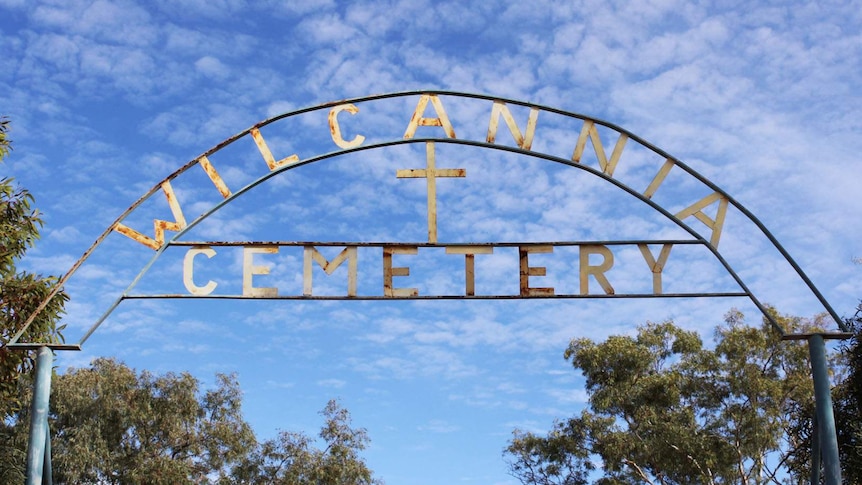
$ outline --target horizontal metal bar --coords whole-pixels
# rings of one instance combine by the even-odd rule
[[[122,220],[151,196],[160,190],[163,183],[169,182],[200,162],[202,157],[211,155],[234,142],[250,134],[252,130],[271,124],[281,119],[349,103],[358,103],[430,94],[508,103],[554,113],[562,116],[590,121],[621,134],[665,159],[723,197],[759,228],[796,272],[837,323],[842,331],[850,331],[845,324],[808,277],[775,238],[757,218],[740,203],[707,179],[679,160],[634,134],[611,123],[579,114],[532,103],[486,95],[436,90],[424,90],[391,93],[337,100],[279,115],[260,122],[212,147],[201,155],[191,160],[154,186],[135,202],[110,225],[59,280],[49,294],[38,306],[11,340],[16,343],[36,317],[71,276]],[[697,233],[662,207],[649,200],[644,195],[610,176],[593,168],[571,160],[533,151],[476,141],[448,139],[427,139],[442,143],[454,143],[513,152],[578,167],[604,179],[643,201],[696,237]],[[207,216],[237,196],[282,171],[345,154],[408,143],[423,143],[428,140],[418,138],[373,144],[317,156],[273,171],[232,195],[229,200],[224,201],[203,214],[174,237],[179,237]],[[751,300],[774,326],[783,332],[771,316],[764,305],[749,291],[742,280],[730,267],[715,247],[711,249]],[[614,295],[610,297],[632,298],[655,297],[674,297],[670,295],[656,295],[636,296]],[[588,295],[557,296],[567,298],[606,298],[610,296]],[[85,340],[114,308],[116,304],[88,331]],[[193,245],[189,243],[170,242],[171,245]],[[318,243],[313,245],[336,245],[339,243]],[[693,241],[672,244],[698,244]],[[634,244],[637,242],[619,242],[615,244]],[[596,244],[597,243],[573,243],[570,245]],[[139,278],[135,279],[130,288],[135,286]],[[681,296],[696,296],[699,294],[686,294]],[[149,263],[139,277],[150,267]],[[641,240],[639,244],[651,244]],[[608,246],[614,242],[603,242]],[[509,298],[529,298],[517,296]],[[510,245],[528,245],[514,243]],[[313,297],[296,297],[306,299]],[[501,247],[505,244],[494,244]]]
[[[670,244],[675,245],[707,245],[707,241],[701,240],[614,240],[610,241],[578,241],[522,242],[438,242],[434,243],[424,242],[351,242],[343,241],[339,242],[303,241],[172,241],[167,244],[171,246],[314,246],[326,247],[331,246],[342,247],[346,246],[367,247],[437,247],[444,248],[448,246],[506,247],[537,246],[549,246],[618,245],[635,245],[639,244],[658,245]]]
[[[831,339],[836,340],[846,340],[852,338],[854,334],[851,332],[810,332],[812,333],[787,334],[782,336],[782,340],[809,340],[813,335],[818,335],[827,340]]]
[[[39,348],[46,347],[52,350],[60,350],[79,351],[81,350],[81,346],[77,344],[59,344],[37,343],[12,343],[4,347],[13,350],[20,350],[24,351],[31,350],[38,350]]]
[[[345,301],[356,300],[479,300],[546,299],[633,299],[656,298],[687,298],[710,297],[750,297],[749,293],[739,292],[717,292],[715,293],[679,293],[657,294],[599,294],[583,295],[577,294],[533,295],[526,296],[518,295],[440,295],[394,296],[371,295],[361,296],[314,296],[282,295],[267,297],[251,297],[239,295],[200,295],[172,294],[140,295],[124,295],[121,299],[226,299],[249,300],[341,300]]]

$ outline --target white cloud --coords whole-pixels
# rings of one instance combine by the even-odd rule
[[[0,0],[12,15],[0,19],[5,56],[0,62],[0,83],[13,124],[16,149],[3,168],[33,190],[48,216],[44,236],[26,264],[53,273],[67,266],[130,202],[181,164],[263,118],[326,101],[381,92],[437,87],[509,96],[608,119],[664,148],[727,190],[762,219],[844,313],[858,300],[858,227],[853,217],[862,210],[855,188],[859,147],[860,10],[854,5],[753,5],[745,11],[676,0],[618,4],[596,1],[497,4],[441,1],[243,3],[229,0],[148,3],[99,1],[22,3]],[[478,436],[500,434],[502,423],[523,423],[545,431],[554,416],[568,415],[586,400],[581,383],[561,354],[571,337],[630,333],[642,321],[673,318],[683,326],[708,332],[730,305],[739,305],[756,321],[751,303],[729,300],[415,302],[178,302],[160,305],[126,301],[89,343],[127,358],[162,366],[243,366],[264,361],[289,378],[264,376],[245,369],[250,388],[264,388],[293,405],[333,389],[362,389],[359,398],[373,400],[380,427],[458,432],[466,426],[458,414],[467,408]],[[681,232],[631,198],[614,196],[604,182],[576,170],[486,150],[440,150],[439,166],[468,166],[467,180],[439,182],[441,236],[507,240],[606,237],[644,233],[676,238]],[[421,148],[361,152],[281,174],[211,217],[193,235],[204,239],[296,236],[339,239],[422,240],[426,230],[425,184],[395,179],[394,169],[421,166]],[[113,233],[71,286],[70,329],[87,328],[153,253]],[[721,247],[741,272],[776,303],[806,312],[817,306],[801,302],[795,277],[775,276],[781,268],[737,214],[729,217]],[[342,120],[344,129],[376,140],[401,138],[416,98],[362,104],[360,114]],[[323,113],[263,130],[274,151],[309,156],[333,149]],[[243,139],[212,160],[234,191],[267,171],[249,139]],[[494,288],[519,285],[516,250],[477,258],[477,278]],[[541,116],[536,146],[569,158],[581,127]],[[221,198],[197,167],[176,188],[186,211],[199,214]],[[488,104],[446,103],[459,136],[483,139],[488,120]],[[628,146],[616,176],[642,190],[663,161]],[[301,287],[301,256],[284,251],[271,261],[273,282],[289,292]],[[699,194],[697,184],[680,183],[677,191],[665,184],[654,200],[675,210]],[[703,286],[712,282],[714,268],[700,261],[676,267],[673,260],[666,270]],[[619,268],[627,261],[639,268],[631,274],[609,273],[615,286],[638,283],[645,266],[634,248],[618,252]],[[574,288],[575,258],[569,258],[534,283]],[[242,263],[236,252],[218,250],[227,277],[220,284],[238,286]],[[153,279],[182,289],[177,259],[153,270]],[[462,289],[463,267],[426,284],[437,292]],[[176,336],[170,348],[199,352],[192,361],[173,362],[153,342]],[[343,291],[343,273],[315,280],[315,290]],[[380,289],[380,266],[376,259],[360,283]],[[411,267],[416,278],[433,265],[433,257]],[[152,212],[131,221],[151,232]],[[404,409],[427,413],[421,419],[403,420]],[[497,142],[512,146],[507,132]],[[522,127],[527,111],[515,115]]]
[[[65,243],[75,242],[79,243],[83,241],[81,231],[75,226],[66,226],[64,227],[59,227],[47,228],[47,237],[51,238],[55,238],[64,242]]]
[[[197,70],[208,77],[223,78],[227,76],[230,72],[228,68],[217,58],[210,56],[204,56],[197,60],[194,64]]]
[[[309,38],[312,43],[322,46],[331,45],[337,45],[350,40],[354,37],[358,35],[358,31],[347,24],[339,14],[330,13],[314,16],[302,21],[299,26],[299,31]]]
[[[198,21],[202,17],[213,19],[225,19],[230,18],[250,6],[242,0],[172,0],[168,1],[160,0],[156,2],[160,11],[174,19],[180,18]]]
[[[271,102],[266,108],[265,111],[267,118],[271,118],[279,115],[285,113],[290,112],[296,109],[296,105],[288,100],[279,100]]]
[[[32,14],[34,22],[48,27],[77,33],[90,38],[128,45],[142,46],[151,45],[156,37],[156,30],[150,25],[151,18],[147,11],[131,2],[97,0],[93,2],[71,2],[60,7],[41,5],[37,6]]]
[[[432,420],[425,424],[417,426],[417,430],[421,432],[442,433],[453,433],[461,430],[460,426],[448,423],[444,420]]]
[[[276,10],[280,10],[293,15],[302,15],[334,9],[336,5],[335,0],[311,0],[302,2],[289,2],[271,1],[262,3],[266,9]]]
[[[589,396],[585,389],[580,388],[578,389],[548,389],[546,392],[561,406],[568,404],[584,404],[588,402]]]
[[[317,385],[323,387],[338,389],[342,388],[348,383],[342,379],[330,378],[332,379],[326,379],[317,381]]]

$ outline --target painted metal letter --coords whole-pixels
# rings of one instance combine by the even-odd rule
[[[251,128],[250,133],[258,149],[270,170],[270,171],[275,170],[283,166],[292,164],[299,161],[299,157],[295,154],[291,155],[280,160],[276,161],[272,153],[261,134],[258,128]]]
[[[465,296],[475,296],[475,254],[493,254],[493,247],[487,246],[446,246],[446,254],[461,254],[465,255]]]
[[[494,101],[486,140],[489,144],[495,142],[500,116],[502,115],[510,131],[518,146],[525,150],[530,150],[534,137],[539,110],[534,107],[530,109],[525,134],[522,134],[506,104],[501,101]]]
[[[610,160],[607,159],[600,137],[594,122],[591,120],[585,120],[572,157],[573,161],[580,163],[588,137],[592,144],[602,172],[609,176],[613,176],[614,171],[628,139],[628,135],[621,132],[613,151]]]
[[[550,296],[554,295],[554,287],[529,287],[529,276],[546,276],[546,267],[534,266],[529,266],[528,255],[531,253],[553,253],[553,246],[547,245],[541,246],[525,246],[519,247],[520,283],[520,296]]]
[[[580,267],[579,272],[580,278],[580,295],[589,295],[589,276],[593,275],[607,295],[614,295],[614,290],[604,273],[612,268],[614,263],[613,253],[605,245],[584,245],[579,248]],[[603,262],[596,266],[589,265],[589,255],[596,254],[603,256]]]
[[[443,106],[437,95],[421,95],[403,138],[407,139],[414,138],[417,126],[438,126],[443,128],[445,133],[448,138],[456,138],[455,132],[450,122]],[[437,115],[437,118],[427,118],[423,117],[429,101],[430,101]]]
[[[193,272],[194,257],[198,254],[203,254],[210,258],[216,255],[216,251],[209,246],[194,246],[187,251],[184,258],[183,267],[183,282],[185,287],[191,295],[200,296],[205,296],[211,294],[217,286],[216,282],[210,280],[203,286],[198,286],[194,283]]]
[[[384,296],[389,297],[409,297],[418,296],[418,289],[414,288],[397,288],[393,287],[393,276],[409,276],[410,272],[408,267],[393,267],[392,258],[393,254],[404,254],[413,255],[418,254],[418,248],[415,246],[395,247],[389,246],[383,246],[383,266],[384,288]]]
[[[168,202],[171,211],[175,220],[174,222],[158,219],[154,220],[154,238],[151,238],[138,231],[118,222],[114,228],[118,232],[152,249],[157,250],[164,244],[165,238],[164,234],[166,230],[177,231],[184,229],[187,225],[186,220],[177,199],[169,180],[166,180],[161,183],[161,188]]]
[[[662,272],[673,246],[672,244],[667,244],[663,245],[657,261],[651,252],[647,244],[638,244],[638,247],[651,271],[653,276],[653,292],[656,296],[662,294]]]
[[[357,135],[350,141],[345,141],[342,136],[341,130],[337,118],[338,113],[342,111],[346,111],[352,114],[358,114],[359,110],[354,104],[345,104],[336,106],[331,109],[328,116],[328,120],[331,136],[336,145],[341,148],[348,149],[358,147],[364,142],[365,138],[363,135]]]
[[[254,254],[271,254],[278,253],[278,246],[260,246],[248,247],[243,247],[243,296],[248,297],[274,297],[278,295],[278,288],[270,287],[253,287],[253,275],[266,275],[270,273],[270,267],[254,265],[253,260]]]
[[[713,231],[709,240],[711,245],[717,248],[719,243],[728,205],[729,199],[718,192],[714,192],[676,214],[675,217],[681,220],[693,216]],[[702,210],[718,201],[718,207],[714,219],[705,214]]]
[[[304,246],[304,253],[303,276],[303,295],[308,296],[312,296],[312,260],[317,262],[328,276],[347,259],[348,261],[348,288],[347,295],[355,298],[357,290],[357,248],[354,246],[347,247],[338,254],[332,261],[328,261],[314,246]]]

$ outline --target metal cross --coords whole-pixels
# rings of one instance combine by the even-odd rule
[[[399,178],[426,178],[427,182],[428,237],[429,243],[437,243],[436,177],[466,177],[466,169],[436,169],[435,156],[435,148],[433,142],[426,142],[426,169],[405,169],[397,170],[396,175]]]

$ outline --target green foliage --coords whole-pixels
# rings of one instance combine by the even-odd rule
[[[115,360],[102,358],[94,361],[90,367],[70,370],[53,378],[49,422],[51,437],[54,483],[60,485],[86,483],[136,485],[208,484],[266,484],[362,485],[379,483],[359,455],[369,442],[365,429],[351,428],[349,413],[331,400],[322,413],[326,420],[320,434],[325,448],[317,449],[314,441],[301,433],[282,432],[274,439],[259,444],[242,414],[242,394],[235,376],[218,374],[214,388],[202,392],[199,381],[188,373],[156,375],[146,371],[138,372]],[[30,411],[26,406],[7,422],[0,439],[9,439],[8,448],[0,458],[0,483],[22,483]],[[25,378],[19,388],[25,403],[31,398],[30,382]]]
[[[264,442],[234,473],[230,480],[222,483],[289,485],[366,485],[383,484],[372,476],[372,472],[366,465],[359,455],[359,451],[365,449],[369,441],[365,428],[352,428],[350,414],[334,400],[330,400],[321,413],[325,418],[325,423],[319,434],[325,446],[321,449],[315,448],[313,440],[303,433],[281,431],[276,438]]]
[[[833,359],[837,361],[835,367],[844,371],[832,377],[836,384],[832,387],[833,407],[836,426],[840,463],[844,482],[850,484],[862,484],[862,344],[862,304],[860,304],[854,317],[844,320],[854,335],[850,340],[843,341]],[[790,434],[796,437],[799,444],[798,452],[791,455],[788,460],[789,466],[799,476],[806,476],[810,475],[811,459],[810,454],[815,412],[814,401],[810,399],[799,403],[794,410],[794,424]]]
[[[98,483],[102,484],[265,483],[269,484],[379,484],[358,454],[369,442],[365,429],[351,429],[349,413],[332,400],[323,411],[326,422],[320,435],[326,445],[324,450],[315,449],[313,441],[299,433],[281,432],[277,438],[259,445],[241,413],[241,393],[235,376],[217,375],[217,388],[201,393],[198,381],[188,373],[156,376],[146,371],[139,373],[112,359],[97,359],[90,368],[74,369],[53,378],[49,423],[52,434],[53,477],[56,484]],[[0,345],[0,483],[23,483],[29,424],[29,404],[32,383],[27,375],[34,365],[34,353],[11,351],[5,347],[49,294],[57,280],[16,270],[16,263],[37,240],[43,223],[30,192],[15,186],[10,178],[1,178],[0,183]],[[59,291],[20,337],[20,342],[61,342],[63,326],[56,326],[68,296]],[[10,151],[9,120],[0,116],[0,162]]]
[[[0,116],[0,160],[7,156],[11,148],[11,140],[8,139],[8,134],[9,126],[10,122],[8,118],[4,116]]]
[[[799,343],[782,341],[765,320],[759,329],[745,325],[742,314],[732,310],[715,332],[715,348],[706,348],[695,333],[682,330],[671,322],[639,326],[636,336],[612,336],[600,344],[587,339],[573,339],[563,356],[583,373],[590,398],[588,410],[556,425],[545,437],[516,430],[505,452],[511,474],[525,484],[587,484],[591,478],[598,485],[647,483],[664,484],[766,484],[790,480],[784,461],[797,444],[785,440],[792,423],[794,404],[811,398],[813,393],[807,359],[807,348]],[[775,315],[786,328],[802,331],[816,327],[819,322]]]
[[[254,434],[241,415],[241,392],[234,376],[218,375],[216,389],[201,393],[197,379],[187,373],[156,376],[146,371],[140,373],[112,359],[96,359],[90,368],[73,369],[54,378],[49,423],[52,434],[52,451],[55,483],[156,484],[205,483],[213,473],[226,475],[232,464],[237,462],[255,447]],[[26,411],[18,414],[16,427],[25,429],[28,419]]]
[[[587,485],[589,474],[596,466],[590,459],[589,449],[585,445],[589,432],[590,419],[570,419],[564,422],[557,422],[545,438],[529,433],[515,430],[510,444],[506,451],[512,458],[510,462],[510,470],[513,475],[520,478],[523,483],[542,485]]]
[[[853,330],[853,337],[842,346],[841,353],[847,367],[848,373],[845,379],[837,385],[833,392],[835,399],[834,405],[840,457],[842,469],[842,476],[846,483],[862,483],[862,304],[860,304],[854,317],[847,320],[847,324]]]
[[[28,191],[14,185],[12,179],[2,178],[0,182],[0,345],[0,401],[0,415],[5,419],[17,411],[21,404],[17,397],[17,382],[20,375],[32,370],[34,354],[20,351],[11,351],[5,346],[16,333],[22,329],[26,320],[45,299],[55,284],[56,279],[17,270],[16,263],[35,242],[38,238],[42,222],[39,212],[32,207],[33,197]],[[62,339],[61,332],[64,328],[55,326],[68,297],[60,291],[51,301],[21,336],[20,342],[55,342]],[[9,122],[7,118],[0,118],[0,160],[10,152],[11,144],[7,137]]]

